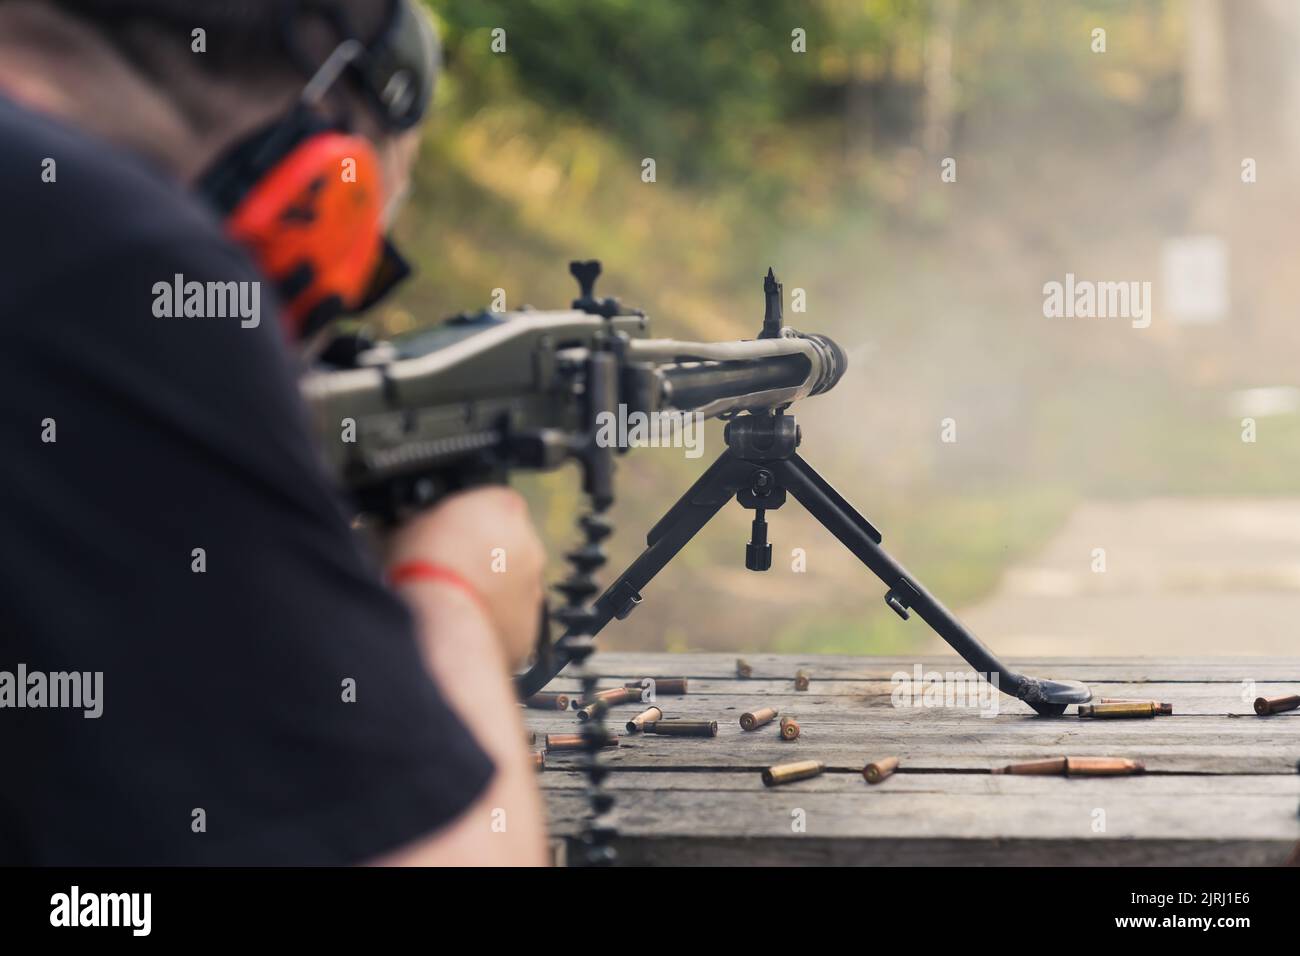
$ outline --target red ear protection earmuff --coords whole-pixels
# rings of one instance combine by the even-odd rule
[[[376,301],[410,271],[383,236],[384,186],[379,160],[369,141],[325,120],[319,110],[327,92],[345,73],[354,77],[386,128],[403,131],[418,122],[429,102],[437,63],[436,42],[430,22],[406,0],[390,0],[388,27],[370,46],[361,43],[336,8],[330,16],[336,31],[346,38],[312,74],[292,112],[239,143],[202,178],[197,186],[223,216],[230,236],[250,250],[263,273],[277,284],[288,336],[294,340],[310,334],[336,315],[360,310]],[[309,0],[285,5],[285,42],[296,59],[303,60],[292,39],[292,14],[320,8]]]
[[[291,339],[315,330],[312,318],[356,310],[366,297],[383,250],[382,228],[383,192],[379,162],[373,149],[365,139],[337,131],[315,132],[289,149],[267,174],[256,181],[228,215],[225,224],[230,235],[250,249],[263,272],[277,283]]]

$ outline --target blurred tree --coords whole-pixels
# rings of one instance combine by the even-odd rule
[[[509,72],[518,89],[560,112],[572,113],[616,136],[638,155],[655,157],[658,164],[691,179],[743,169],[753,136],[775,125],[801,104],[817,67],[817,56],[792,51],[792,30],[803,28],[813,48],[827,40],[821,5],[787,0],[715,0],[709,3],[647,3],[640,0],[538,0],[524,4],[507,0],[435,0],[431,5],[444,22],[449,65],[464,57]],[[497,29],[505,31],[505,53],[485,57]]]
[[[944,156],[950,144],[953,103],[952,51],[958,6],[957,0],[935,0],[933,21],[925,45],[925,122],[922,146],[931,159]]]

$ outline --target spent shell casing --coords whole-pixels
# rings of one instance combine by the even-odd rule
[[[872,762],[865,765],[862,772],[864,777],[868,783],[877,784],[892,775],[897,769],[900,763],[900,758],[896,756],[891,756]]]
[[[800,726],[794,718],[786,716],[781,718],[780,723],[780,735],[783,740],[788,741],[792,741],[798,738],[800,734]]]
[[[1257,715],[1263,716],[1292,710],[1300,707],[1300,695],[1291,695],[1269,698],[1259,697],[1254,702],[1254,709]]]
[[[738,658],[736,661],[736,673],[739,678],[751,678],[753,673],[752,667],[748,662],[743,659]]]
[[[1099,703],[1094,705],[1082,704],[1078,705],[1078,717],[1083,718],[1109,719],[1148,718],[1158,715],[1171,715],[1173,711],[1171,704],[1147,700],[1121,703]]]
[[[595,700],[591,703],[581,708],[577,712],[577,717],[580,722],[585,722],[598,715],[602,716],[610,710],[610,700],[606,698]]]
[[[643,732],[649,734],[673,736],[686,736],[713,737],[717,736],[718,726],[717,721],[698,721],[673,719],[648,722],[642,725]]]
[[[641,688],[621,687],[623,688],[613,688],[600,692],[596,695],[597,699],[608,701],[611,705],[622,703],[634,702],[640,699],[641,693]]]
[[[1143,763],[1125,758],[1101,757],[1056,757],[1015,764],[992,770],[996,774],[1078,776],[1117,776],[1138,774],[1146,771]]]
[[[532,762],[535,770],[540,771],[544,769],[545,763],[543,751],[536,751],[532,753]]]
[[[825,763],[815,760],[804,760],[770,767],[762,771],[762,779],[764,784],[769,787],[809,778],[819,775],[825,770]]]
[[[1097,699],[1096,703],[1105,704],[1140,704],[1153,703],[1148,699],[1124,698],[1108,698],[1105,697]],[[1163,715],[1172,714],[1172,704],[1165,702],[1155,702],[1158,708],[1157,715]]]
[[[546,751],[570,751],[585,750],[587,746],[586,738],[581,734],[547,734],[546,739]],[[619,747],[619,738],[610,736],[604,743],[602,747]]]
[[[1119,776],[1145,773],[1145,766],[1142,762],[1124,758],[1100,757],[1066,757],[1066,776]]]
[[[994,768],[991,772],[995,774],[1040,775],[1065,775],[1068,758],[1063,757],[1049,758],[1009,765],[1001,768]]]
[[[524,700],[524,704],[527,708],[550,710],[564,710],[568,709],[570,701],[569,695],[561,693],[544,693],[536,694]]]
[[[604,702],[611,706],[626,703],[635,702],[640,699],[640,690],[629,687],[619,687],[602,690],[595,693],[589,701],[585,698],[575,699],[574,706],[580,710],[597,702]]]
[[[739,722],[742,729],[746,731],[752,731],[773,721],[779,714],[777,708],[768,707],[752,712],[748,712],[741,715]]]
[[[804,691],[808,690],[810,682],[810,677],[803,669],[797,671],[794,680],[794,686],[796,691]]]
[[[652,723],[662,719],[662,712],[660,708],[656,706],[652,706],[641,713],[637,715],[627,722],[626,729],[628,733],[637,733],[648,723]]]
[[[628,682],[625,687],[636,691],[639,696],[644,689],[653,689],[654,695],[679,696],[688,694],[688,678],[649,678],[644,680],[653,681],[653,685],[644,683],[644,681]]]

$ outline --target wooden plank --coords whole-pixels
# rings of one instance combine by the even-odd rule
[[[749,734],[738,727],[739,708],[719,706],[705,697],[675,699],[683,706],[671,709],[662,701],[666,713],[685,718],[718,719],[720,732],[716,738],[669,738],[650,735],[627,736],[620,725],[637,709],[615,709],[606,720],[622,738],[620,747],[607,753],[611,765],[655,768],[675,766],[752,767],[789,759],[817,758],[842,769],[858,767],[870,757],[897,754],[924,769],[982,769],[1049,756],[1121,756],[1144,761],[1151,772],[1241,773],[1295,774],[1300,756],[1300,720],[1282,714],[1274,718],[1197,716],[1156,718],[1149,721],[1102,721],[1010,715],[987,720],[975,714],[938,710],[865,709],[854,715],[818,707],[811,699],[796,709],[782,704],[782,710],[798,715],[802,730],[799,741],[781,741],[774,725]],[[539,734],[575,732],[580,726],[571,714],[529,712],[525,724]],[[547,754],[558,767],[581,758],[580,754]]]
[[[797,692],[788,684],[768,681],[758,682],[701,679],[691,682],[689,695],[657,697],[654,702],[666,710],[698,712],[704,706],[738,713],[768,705],[796,712],[800,709],[835,714],[894,708],[893,686],[880,682],[815,681],[807,691]],[[1244,701],[1236,684],[1159,684],[1142,685],[1141,693],[1135,693],[1129,684],[1093,684],[1094,698],[1111,697],[1157,700],[1172,703],[1175,716],[1203,716],[1242,717],[1268,722],[1300,719],[1300,709],[1259,719],[1253,712],[1253,697]],[[998,714],[1034,716],[1032,709],[1022,702],[984,688],[963,689],[963,697],[950,697],[958,706],[913,708],[927,711],[929,717],[939,714],[961,715],[962,721],[990,708],[993,700]],[[1286,684],[1258,684],[1254,690],[1256,696],[1282,696],[1300,689]],[[922,689],[913,697],[904,692],[896,698],[902,705],[914,700],[924,705],[926,691]],[[637,712],[638,703],[618,705],[617,714]],[[1078,716],[1071,711],[1061,719],[1076,720]],[[562,692],[578,694],[578,688],[562,688]]]
[[[1240,796],[1285,797],[1300,805],[1300,775],[1264,774],[1238,774],[1215,777],[1197,774],[1145,774],[1134,777],[1095,778],[1027,777],[981,773],[920,773],[905,766],[884,783],[870,785],[855,771],[830,771],[812,779],[791,784],[783,790],[817,793],[840,793],[851,799],[874,793],[945,793],[949,795],[999,795],[1050,797],[1065,794],[1103,799],[1129,795],[1160,796],[1169,799],[1191,796],[1213,797],[1216,801],[1229,801]],[[762,792],[764,788],[757,767],[732,770],[621,770],[611,774],[604,786],[612,792],[637,791],[701,791],[711,793]],[[538,777],[544,791],[579,791],[587,785],[581,770],[551,767]]]
[[[1300,657],[1238,657],[1202,658],[1019,658],[1008,661],[1010,667],[1035,676],[1132,683],[1154,682],[1239,682],[1247,680],[1300,683]],[[805,668],[813,677],[862,680],[888,680],[896,673],[912,674],[919,663],[924,670],[969,671],[971,667],[957,657],[870,657],[831,655],[742,654],[758,679],[791,680],[796,670]],[[706,653],[663,654],[600,651],[590,659],[592,673],[629,680],[646,676],[677,676],[722,678],[735,677],[736,654]]]
[[[870,785],[856,772],[832,772],[785,787],[785,791],[841,793],[855,797],[859,795],[913,793],[999,795],[1057,795],[1063,793],[1101,798],[1132,794],[1166,797],[1203,796],[1224,799],[1239,796],[1281,796],[1300,803],[1300,775],[1241,774],[1224,776],[1147,774],[1132,777],[1096,778],[996,775],[981,773],[914,772],[905,766],[881,785]],[[733,771],[715,770],[685,771],[618,771],[609,775],[606,788],[617,793],[630,790],[653,791],[675,790],[726,793],[735,791],[764,792],[758,770],[746,768]],[[576,791],[586,788],[586,778],[579,770],[550,768],[538,777],[544,790]]]
[[[1132,720],[1082,719],[1073,715],[1051,718],[1024,712],[1002,713],[989,719],[976,710],[945,708],[900,708],[862,703],[847,707],[835,705],[836,699],[822,699],[810,694],[793,699],[774,695],[765,702],[798,719],[802,729],[801,740],[866,741],[877,735],[918,739],[949,737],[955,743],[993,744],[1002,741],[1107,741],[1125,745],[1156,740],[1180,743],[1203,742],[1211,748],[1231,738],[1235,745],[1289,746],[1300,752],[1300,711],[1264,718],[1251,715],[1180,715]],[[718,720],[720,737],[748,741],[777,736],[775,724],[750,733],[741,730],[737,719],[748,708],[707,694],[660,700],[657,704],[667,718]],[[530,729],[554,733],[575,731],[581,726],[572,712],[524,711],[525,720]],[[624,733],[624,724],[642,708],[633,704],[612,708],[604,718],[609,729]],[[662,739],[647,735],[626,741]]]
[[[1062,793],[1048,800],[1039,795],[891,793],[871,787],[857,799],[846,800],[843,794],[797,791],[794,785],[762,792],[732,792],[724,802],[709,792],[635,791],[620,795],[611,816],[626,863],[779,865],[798,862],[841,865],[1047,863],[1069,864],[1274,865],[1283,863],[1300,838],[1293,797],[1240,795],[1228,801],[1205,797],[1172,801],[1163,795]],[[552,834],[570,836],[579,832],[588,808],[579,793],[551,792],[547,801]],[[804,833],[793,830],[796,819],[806,826]],[[1105,832],[1095,832],[1098,819],[1104,821]],[[1215,832],[1207,834],[1207,819],[1214,822]]]
[[[718,769],[756,769],[793,760],[818,759],[834,770],[858,772],[868,760],[898,754],[913,770],[931,772],[964,770],[985,772],[1005,765],[1056,756],[1124,756],[1144,762],[1149,773],[1216,774],[1264,774],[1295,775],[1294,757],[1267,752],[1240,754],[1226,747],[1219,753],[1208,755],[1199,748],[1150,745],[1117,753],[1116,748],[1073,746],[1068,748],[1024,747],[1002,747],[982,750],[977,754],[907,745],[899,740],[887,740],[874,747],[786,746],[775,743],[745,754],[701,750],[702,742],[692,742],[692,746],[667,750],[638,750],[628,747],[611,750],[603,758],[613,769],[644,770],[691,768]],[[562,768],[577,766],[580,758],[573,754],[546,754],[547,767]]]
[[[1252,704],[1256,696],[1281,696],[1300,692],[1300,684],[1260,682],[1244,693],[1242,685],[1228,682],[1152,682],[1139,685],[1095,681],[1091,686],[1095,698],[1112,697],[1159,700],[1172,703],[1176,715],[1253,715]],[[898,685],[885,681],[814,679],[806,692],[794,691],[792,681],[720,678],[696,678],[691,681],[689,698],[699,695],[738,698],[741,706],[776,706],[782,699],[792,706],[812,698],[841,697],[889,703]],[[1029,707],[999,693],[999,709],[1017,713],[1032,713]],[[549,689],[575,695],[580,693],[580,683],[573,680],[556,680]],[[620,686],[624,682],[606,678],[599,686]],[[1277,716],[1300,717],[1300,710]]]
[[[807,834],[875,838],[895,836],[997,839],[1002,838],[1141,839],[1269,840],[1292,845],[1300,838],[1294,795],[1187,795],[1174,802],[1165,794],[1141,793],[1135,788],[1115,787],[1106,792],[1073,786],[1064,779],[1050,801],[1038,793],[931,793],[865,785],[851,795],[800,788],[799,784],[765,789],[754,775],[751,791],[729,791],[724,805],[710,791],[664,790],[623,792],[616,801],[612,820],[624,835],[736,837],[769,836],[799,838]],[[572,820],[580,822],[588,810],[581,792],[553,792],[549,798],[573,813]],[[806,834],[791,827],[794,809],[805,810]]]
[[[629,744],[607,751],[602,758],[612,768],[653,770],[687,768],[726,769],[756,769],[791,760],[818,759],[833,769],[857,772],[868,760],[898,754],[912,770],[930,772],[952,770],[987,771],[1014,763],[1056,756],[1122,756],[1144,762],[1149,773],[1248,774],[1296,775],[1294,745],[1281,752],[1275,748],[1238,748],[1227,742],[1210,751],[1203,744],[1181,745],[1150,742],[1124,747],[1092,744],[1005,744],[963,750],[950,745],[927,744],[905,736],[881,737],[849,743],[759,741],[741,748],[720,746],[718,741],[661,738],[661,742]],[[561,768],[579,765],[580,753],[547,753],[547,767]]]

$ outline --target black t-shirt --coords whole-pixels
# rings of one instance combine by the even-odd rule
[[[261,278],[202,204],[139,159],[0,98],[0,755],[0,864],[320,864],[361,862],[431,833],[463,812],[491,778],[492,765],[448,706],[422,665],[410,616],[353,539],[341,501],[317,463],[268,282],[262,285],[261,319],[157,317],[158,282],[255,282]],[[80,699],[65,674],[88,674]],[[16,688],[26,704],[83,703],[76,707],[17,706]]]

